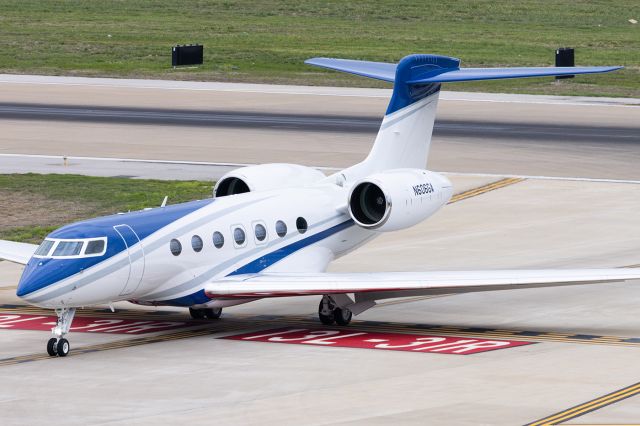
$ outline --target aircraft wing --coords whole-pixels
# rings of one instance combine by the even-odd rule
[[[210,282],[205,288],[205,293],[212,298],[256,298],[353,293],[364,295],[370,300],[410,296],[535,288],[574,285],[606,283],[640,279],[640,269],[620,268],[616,269],[522,270],[448,271],[365,273],[296,273],[292,274],[276,273],[252,274],[229,276],[221,280]]]
[[[5,260],[24,265],[28,262],[38,247],[38,245],[25,243],[14,242],[12,241],[0,240],[0,260]]]

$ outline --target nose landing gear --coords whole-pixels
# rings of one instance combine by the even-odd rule
[[[58,317],[56,324],[56,326],[51,330],[55,337],[50,339],[47,343],[47,353],[51,356],[56,356],[63,357],[67,356],[70,350],[70,343],[63,337],[69,332],[75,313],[75,308],[63,308],[61,309],[56,309],[56,313]]]

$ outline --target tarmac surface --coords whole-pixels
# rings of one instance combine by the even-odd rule
[[[48,321],[49,312],[26,306],[14,294],[21,267],[0,261],[0,410],[3,424],[39,424],[56,420],[71,424],[212,424],[388,424],[630,424],[640,422],[640,366],[636,361],[640,352],[640,320],[636,308],[640,295],[640,282],[617,284],[482,293],[387,301],[357,317],[347,330],[356,333],[407,333],[412,335],[527,342],[534,344],[468,355],[392,351],[221,339],[231,335],[288,327],[325,331],[315,320],[318,297],[258,301],[226,310],[219,321],[190,321],[184,309],[148,309],[121,302],[113,314],[102,306],[81,311],[77,316],[92,325],[115,321],[110,331],[71,332],[72,356],[51,360],[43,350],[50,333],[24,325]],[[640,181],[638,140],[612,142],[545,140],[523,135],[495,140],[481,133],[476,136],[440,136],[430,161],[449,172],[457,193],[454,201],[433,218],[411,229],[384,235],[331,265],[331,271],[365,271],[514,268],[617,267],[640,265]],[[141,171],[151,176],[161,164],[185,179],[206,172],[208,164],[187,164],[194,161],[244,163],[278,154],[283,162],[305,157],[309,165],[335,167],[366,152],[371,141],[370,133],[229,128],[222,126],[160,126],[33,118],[1,120],[0,150],[6,154],[34,154],[54,157],[0,156],[0,169],[47,164],[64,170],[82,162],[120,174],[130,174],[112,164],[151,165]],[[565,120],[568,124],[625,128],[631,136],[640,129],[640,108],[590,104],[495,102],[442,101],[445,112],[457,102],[461,123],[503,111],[502,122],[515,124],[538,121],[552,127]],[[146,108],[169,90],[177,100],[173,108],[204,101],[208,93],[228,100],[229,109],[244,96],[258,97],[294,114],[315,114],[322,106],[342,99],[368,113],[380,107],[379,97],[295,94],[286,88],[268,93],[194,90],[197,100],[179,96],[182,89],[117,87],[123,106]],[[52,106],[87,98],[92,105],[120,102],[107,96],[109,86],[78,86],[46,85]],[[65,155],[182,161],[186,163],[145,163],[97,159],[73,160],[65,166],[57,159]],[[213,142],[228,134],[238,137],[231,146],[178,136],[181,132],[191,136],[202,131]],[[15,83],[0,84],[0,102],[16,102]],[[148,324],[174,328],[137,334],[127,332]],[[539,178],[543,175],[622,180],[626,182]],[[107,146],[86,139],[108,140],[119,133],[128,137]],[[26,103],[37,97],[28,84],[20,82]],[[307,137],[302,145],[290,140],[300,133]],[[529,177],[486,176],[479,172],[497,173]],[[340,151],[320,143],[328,139]],[[485,164],[491,151],[496,161]]]
[[[363,159],[370,149],[375,133],[375,124],[382,119],[390,91],[381,89],[317,88],[186,82],[171,82],[0,75],[0,118],[3,130],[0,136],[0,153],[81,157],[99,157],[225,163],[289,162],[313,166],[346,167]],[[512,95],[442,93],[428,168],[439,171],[627,179],[636,179],[640,155],[636,147],[640,142],[640,103],[636,100],[595,99]],[[0,167],[12,164],[4,159]]]

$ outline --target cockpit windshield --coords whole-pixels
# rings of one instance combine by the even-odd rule
[[[35,252],[34,255],[39,256],[45,256],[49,253],[55,242],[51,240],[44,240],[43,242],[38,248]]]
[[[60,241],[53,252],[53,256],[75,256],[79,255],[82,249],[83,245],[83,241]]]
[[[57,239],[45,239],[35,252],[33,257],[44,258],[78,258],[102,256],[106,252],[107,238],[103,237],[100,238],[78,239],[69,240]]]

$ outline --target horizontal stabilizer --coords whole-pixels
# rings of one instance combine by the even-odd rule
[[[415,84],[455,82],[482,80],[504,79],[538,77],[571,75],[601,73],[617,70],[623,68],[619,66],[605,67],[604,66],[598,67],[533,67],[511,68],[464,68],[447,71],[437,75],[429,76],[408,81],[407,84]]]
[[[400,82],[412,85],[483,80],[556,76],[601,73],[613,71],[623,68],[619,66],[563,67],[530,67],[508,68],[460,68],[460,59],[436,55],[409,55],[401,60],[399,64],[365,61],[328,58],[316,58],[308,59],[305,63],[325,68],[389,82]],[[396,69],[401,68],[403,63],[407,64],[409,72],[402,75],[396,75]]]
[[[390,82],[394,82],[397,65],[392,63],[374,62],[369,61],[353,60],[329,58],[313,58],[305,61],[306,64],[312,65],[324,68],[353,74],[374,79]]]

